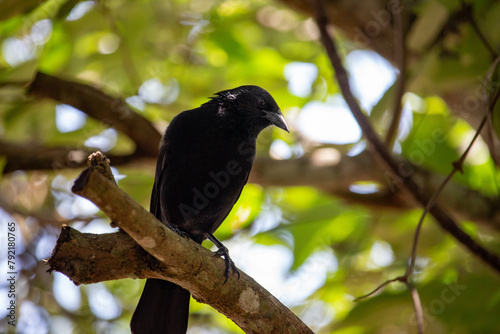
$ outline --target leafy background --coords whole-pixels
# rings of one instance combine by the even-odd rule
[[[129,138],[76,110],[53,101],[26,96],[26,86],[37,71],[93,85],[108,94],[122,98],[161,131],[178,112],[203,104],[214,92],[244,84],[257,84],[271,91],[292,126],[291,134],[269,129],[259,137],[259,156],[290,160],[314,156],[323,147],[322,158],[333,162],[346,155],[355,156],[366,147],[357,127],[342,123],[339,93],[329,62],[319,42],[313,19],[279,2],[234,0],[220,1],[203,0],[79,1],[1,1],[0,6],[0,139],[18,143],[89,148],[93,147],[116,154],[132,153],[135,145]],[[387,280],[405,272],[414,232],[421,210],[372,205],[325,193],[313,185],[281,187],[249,183],[225,224],[216,233],[226,243],[237,266],[255,278],[288,306],[317,333],[416,333],[413,310],[408,290],[401,284],[391,284],[381,293],[359,303],[352,300]],[[48,274],[44,259],[48,258],[63,222],[85,232],[109,232],[106,218],[89,203],[72,195],[69,189],[80,170],[18,171],[4,174],[1,179],[2,268],[6,268],[4,234],[9,220],[17,223],[17,292],[18,322],[15,329],[18,333],[127,333],[130,318],[142,290],[143,281],[130,279],[76,287],[59,273]],[[443,58],[442,50],[431,49],[416,62],[412,58],[403,119],[394,151],[416,165],[438,175],[447,174],[476,131],[462,118],[454,115],[442,97],[454,89],[483,77],[491,64],[491,55],[466,21],[443,43],[452,56]],[[429,219],[425,221],[419,246],[415,279],[423,304],[426,333],[491,333],[499,331],[500,293],[498,275],[460,246]],[[358,49],[358,45],[341,33],[338,39],[360,101],[382,135],[388,127],[396,68],[376,53]],[[500,175],[484,141],[478,141],[465,164],[464,172],[452,181],[493,200],[498,199]],[[443,17],[459,9],[460,1],[421,1],[411,7],[412,18],[423,28],[411,30],[406,41],[411,52],[428,45],[445,27]],[[115,167],[119,186],[147,208],[154,175],[154,160]],[[235,333],[242,332],[229,320],[207,306],[191,302],[190,333]],[[498,49],[500,3],[486,0],[467,3],[471,14],[482,19],[478,22],[489,42]],[[462,227],[481,243],[500,254],[497,225],[462,218]],[[384,185],[361,181],[350,188],[353,193],[370,194]],[[336,119],[319,112],[312,121],[306,110],[318,110],[320,105],[335,109]],[[7,324],[2,301],[0,332],[14,331]],[[0,296],[7,296],[7,286],[2,278]],[[0,158],[0,166],[5,166],[7,158]],[[367,70],[372,66],[380,70],[373,73]]]

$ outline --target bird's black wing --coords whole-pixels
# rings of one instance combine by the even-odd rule
[[[158,197],[159,191],[159,183],[161,176],[161,170],[163,169],[163,165],[166,163],[165,158],[164,150],[163,144],[159,153],[157,162],[156,167],[155,178],[152,190],[150,201],[150,211],[157,219],[161,221],[161,216],[159,215],[161,211],[160,206],[159,195]]]

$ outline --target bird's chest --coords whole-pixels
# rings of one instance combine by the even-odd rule
[[[208,181],[213,178],[212,174],[230,174],[233,183],[237,181],[241,175],[248,171],[251,167],[255,156],[255,142],[243,140],[235,140],[234,137],[212,134],[199,139],[195,141],[186,141],[179,144],[172,148],[171,156],[168,161],[174,159],[179,162],[182,169],[176,170],[186,177],[195,180],[198,178],[203,181]]]
[[[212,233],[224,220],[238,198],[250,172],[255,154],[255,142],[235,139],[229,136],[225,137],[217,133],[204,135],[201,140],[187,140],[172,144],[168,152],[168,161],[171,162],[167,168],[162,192],[167,204],[167,213],[169,220],[192,235],[199,235],[207,232]]]

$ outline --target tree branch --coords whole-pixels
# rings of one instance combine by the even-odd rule
[[[402,99],[405,92],[406,80],[406,56],[405,37],[403,29],[402,16],[403,8],[398,0],[395,1],[399,10],[392,11],[394,39],[394,58],[399,72],[397,79],[395,97],[390,125],[386,134],[385,142],[389,150],[391,150],[398,134],[398,131],[401,119],[403,105],[402,104]]]
[[[389,172],[400,180],[399,188],[411,194],[415,200],[425,207],[429,200],[429,196],[420,188],[411,175],[401,175],[398,161],[389,153],[384,144],[378,137],[367,118],[360,108],[350,89],[347,73],[342,64],[341,60],[334,42],[327,30],[327,19],[323,5],[322,0],[315,0],[316,6],[316,18],[321,36],[321,40],[327,52],[335,72],[335,76],[339,84],[340,89],[345,100],[363,132],[363,134],[367,140],[371,149],[375,155]],[[500,258],[495,254],[480,245],[461,229],[458,226],[454,220],[437,205],[434,205],[429,211],[441,227],[449,233],[469,250],[496,271],[500,274]]]
[[[369,48],[380,54],[389,61],[393,63],[394,59],[393,35],[392,26],[388,20],[386,23],[384,15],[392,10],[389,1],[369,0],[330,0],[325,2],[325,13],[331,21],[342,30],[343,35],[353,41],[355,47],[361,49]],[[314,2],[299,0],[279,0],[288,6],[313,18],[315,17],[314,6]],[[380,29],[374,31],[367,29],[367,22],[376,22],[374,15],[382,13],[381,23],[376,26]]]
[[[344,156],[338,164],[331,165],[319,164],[311,157],[284,161],[261,158],[257,158],[249,181],[268,186],[295,186],[300,185],[313,186],[328,193],[342,197],[351,202],[360,203],[378,208],[413,208],[415,205],[411,196],[399,194],[395,195],[385,190],[383,185],[387,183],[388,175],[379,169],[374,169],[372,157],[356,157],[352,158]],[[31,86],[32,93],[41,95],[62,100],[77,101],[72,105],[81,107],[83,112],[94,115],[105,123],[109,121],[108,114],[115,118],[115,122],[129,129],[123,133],[140,132],[141,146],[156,149],[161,136],[149,122],[124,104],[121,100],[107,95],[90,86],[66,81],[39,72]],[[26,170],[76,168],[82,167],[85,163],[85,158],[91,152],[87,149],[64,147],[47,148],[31,143],[18,144],[0,141],[0,154],[8,158],[3,172],[7,173],[19,169]],[[500,200],[487,198],[477,192],[452,183],[443,195],[447,200],[437,201],[463,218],[500,229]],[[418,168],[399,158],[399,165],[415,174],[414,179],[424,193],[432,193],[443,179],[442,177]],[[115,166],[136,162],[140,159],[145,158],[141,163],[152,163],[157,154],[145,155],[141,149],[130,155],[120,156],[109,155]],[[382,185],[382,190],[374,194],[362,195],[351,192],[348,188],[357,181],[372,181]],[[115,109],[120,102],[126,110],[127,122],[123,123]],[[145,130],[141,130],[134,120],[141,120],[147,124]],[[404,9],[400,6],[391,10],[395,13]],[[59,93],[52,93],[51,88],[62,91]],[[398,177],[389,177],[389,179],[399,182]],[[95,97],[97,102],[86,102]],[[136,140],[135,136],[131,139]]]
[[[87,156],[93,152],[88,148],[66,147],[68,146],[47,147],[31,142],[17,143],[6,141],[0,139],[0,156],[4,156],[7,160],[2,172],[4,174],[12,172],[16,170],[57,170],[71,168],[80,168],[86,165]],[[123,165],[144,157],[139,154],[136,153],[128,155],[108,155],[115,165]]]
[[[493,58],[497,58],[498,57],[498,53],[491,45],[479,27],[473,15],[472,6],[467,4],[466,4],[464,0],[460,0],[461,7],[469,22],[476,34]]]
[[[410,33],[418,27],[419,10],[414,9],[422,3],[418,1],[400,1],[399,9],[394,0],[346,0],[340,1],[328,0],[324,2],[325,14],[336,28],[342,31],[342,35],[353,42],[348,44],[354,49],[372,49],[392,63],[396,64],[393,42],[394,38],[393,26],[388,19],[391,13],[401,9],[408,13],[408,24],[404,26],[403,34]],[[434,84],[429,85],[428,77],[436,74],[432,71],[425,70],[425,64],[437,54],[440,54],[436,68],[446,67],[449,56],[447,52],[441,52],[449,48],[445,43],[456,34],[455,33],[464,19],[471,20],[470,16],[465,18],[463,9],[456,9],[461,12],[451,12],[448,21],[430,50],[411,50],[408,55],[409,70],[412,74],[408,86],[413,93],[423,97],[431,95],[439,95],[455,113],[477,130],[482,118],[476,108],[470,109],[470,103],[480,102],[480,97],[476,94],[479,84],[474,80],[463,80],[460,86],[455,85],[450,89],[450,85]],[[481,135],[488,146],[492,157],[496,164],[500,167],[500,140],[496,134],[483,130]],[[315,10],[314,1],[290,0],[279,0],[293,9],[311,17],[315,17]],[[479,29],[471,21],[472,27],[492,55],[499,53],[490,47]],[[438,75],[442,76],[439,82],[455,80],[455,72],[445,76],[442,72]]]
[[[135,112],[121,99],[112,97],[91,86],[83,84],[65,80],[39,72],[37,72],[36,77],[30,85],[27,94],[39,97],[47,97],[76,108],[107,125],[113,127],[118,131],[123,133],[130,137],[135,143],[137,147],[137,154],[155,157],[157,156],[159,143],[161,139],[161,135],[146,118]]]
[[[366,152],[353,157],[343,155],[337,163],[324,163],[309,155],[297,159],[287,160],[276,160],[266,157],[257,157],[248,182],[268,186],[290,187],[295,186],[310,186],[353,203],[359,203],[375,209],[397,209],[404,210],[418,207],[412,197],[405,193],[391,191],[392,184],[386,187],[387,181],[397,183],[397,179],[391,178],[374,162],[371,154]],[[7,162],[2,173],[9,173],[16,170],[57,170],[67,168],[82,168],[86,163],[85,159],[91,152],[87,149],[64,147],[56,147],[50,148],[30,143],[19,144],[0,140],[0,156],[4,156]],[[450,182],[438,200],[438,204],[454,213],[462,219],[473,221],[485,227],[500,230],[500,198],[491,198],[455,182]],[[433,193],[445,178],[422,168],[417,168],[401,158],[400,165],[413,176],[420,188],[427,193]],[[137,156],[133,154],[122,156],[108,155],[114,166],[122,166],[137,165],[154,167],[155,160],[150,157]],[[377,183],[380,187],[379,191],[369,194],[361,194],[350,191],[350,186],[361,181]],[[17,210],[22,216],[38,215],[24,210]]]
[[[231,319],[247,333],[313,333],[310,329],[286,307],[251,278],[240,270],[241,276],[239,280],[236,275],[230,275],[229,280],[224,285],[224,261],[213,253],[192,241],[177,234],[166,227],[94,167],[84,170],[73,186],[72,192],[92,201],[118,226],[122,229],[139,245],[160,262],[144,263],[145,268],[138,263],[126,265],[127,271],[118,270],[116,265],[111,266],[116,272],[96,261],[119,261],[128,260],[126,256],[131,256],[134,261],[140,258],[136,248],[127,248],[132,244],[118,233],[99,237],[91,235],[80,235],[67,228],[62,234],[63,238],[54,251],[54,255],[59,255],[64,247],[71,246],[74,250],[65,249],[64,253],[79,254],[86,261],[81,261],[77,258],[73,261],[58,261],[57,257],[48,261],[52,269],[71,274],[76,283],[94,282],[94,276],[111,279],[111,275],[105,276],[105,270],[119,278],[136,276],[141,277],[166,279],[177,284],[190,291],[196,300],[210,305]],[[90,242],[94,242],[104,247],[89,251]],[[67,244],[67,239],[80,241]],[[119,246],[115,243],[119,240],[125,242]],[[93,159],[104,160],[97,155]],[[63,263],[56,267],[55,263]]]
[[[166,267],[148,255],[137,243],[121,230],[116,233],[98,234],[82,233],[64,224],[51,256],[48,260],[49,272],[56,271],[61,272],[73,281],[76,285],[97,283],[104,281],[128,278],[142,278],[163,277],[161,273]]]
[[[414,239],[409,265],[405,275],[407,277],[411,276],[414,270],[415,262],[416,260],[417,246],[422,225],[425,217],[430,210],[436,205],[436,201],[438,197],[445,188],[448,185],[455,173],[459,171],[463,173],[463,164],[472,147],[491,115],[495,107],[500,91],[498,91],[493,98],[490,104],[486,114],[483,119],[473,138],[466,149],[457,161],[452,163],[453,167],[452,170],[436,191],[432,195],[426,205],[417,226]],[[491,66],[489,73],[493,73],[494,69],[498,66],[500,59],[498,56]],[[491,75],[487,75],[485,81],[489,81],[491,79]]]

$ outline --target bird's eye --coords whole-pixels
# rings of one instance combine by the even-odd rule
[[[265,108],[266,106],[266,104],[264,100],[259,99],[258,102],[258,106],[261,108]]]

